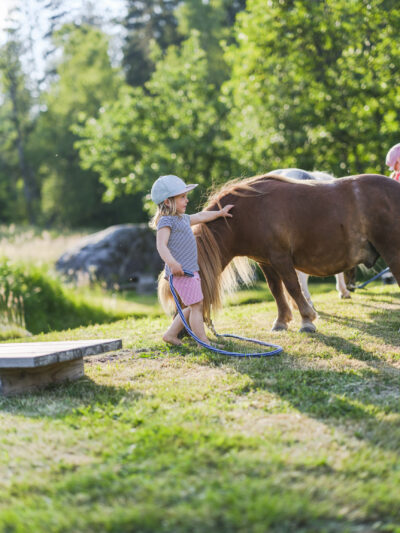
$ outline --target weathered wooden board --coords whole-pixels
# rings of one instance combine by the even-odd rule
[[[122,348],[122,341],[118,339],[97,340],[49,342],[15,343],[11,344],[7,343],[0,344],[0,394],[7,395],[30,391],[50,384],[57,383],[67,380],[74,380],[84,375],[83,357],[116,350]]]
[[[12,343],[4,343],[0,344],[0,368],[33,368],[67,361],[119,349],[123,346],[121,339],[111,339],[101,340],[97,339],[95,340],[63,341],[53,342]]]
[[[0,394],[5,395],[10,395],[28,392],[44,387],[50,384],[57,384],[64,381],[72,381],[84,376],[84,369],[83,358],[79,358],[61,363],[57,363],[41,367],[12,369],[9,368],[0,370]]]

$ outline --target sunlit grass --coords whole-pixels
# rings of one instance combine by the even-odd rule
[[[136,291],[118,291],[106,290],[98,285],[91,287],[82,287],[75,289],[75,292],[93,304],[102,306],[105,309],[112,312],[122,313],[134,315],[138,318],[148,316],[160,316],[163,312],[157,298],[156,293],[144,294],[137,294]]]
[[[32,341],[117,337],[123,339],[123,350],[86,359],[86,377],[78,381],[20,397],[0,399],[0,531],[71,532],[116,531],[173,532],[346,532],[399,531],[400,515],[400,355],[400,294],[397,287],[374,284],[364,291],[357,291],[349,302],[340,300],[332,285],[311,285],[311,292],[320,316],[316,335],[300,334],[298,314],[287,333],[269,332],[277,310],[263,283],[253,290],[236,295],[236,305],[229,305],[214,319],[218,330],[238,333],[283,345],[283,355],[264,359],[238,359],[221,356],[199,348],[188,339],[182,348],[169,348],[160,339],[170,319],[162,315],[121,321],[37,336]]]
[[[77,244],[85,232],[62,232],[42,230],[35,227],[10,225],[0,227],[0,341],[30,335],[26,328],[34,332],[62,329],[101,320],[105,322],[126,316],[142,317],[159,315],[161,311],[155,295],[147,295],[139,296],[134,293],[123,293],[108,291],[100,286],[78,286],[66,283],[55,270],[55,261],[70,247]]]

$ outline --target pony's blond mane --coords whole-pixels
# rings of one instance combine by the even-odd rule
[[[249,196],[263,194],[253,186],[260,181],[267,175],[260,175],[244,179],[236,178],[227,182],[221,186],[212,188],[209,192],[209,196],[205,205],[205,209],[215,204],[219,204],[220,199],[228,194],[232,194],[238,196]]]
[[[250,284],[254,278],[254,269],[247,257],[235,257],[222,271],[222,263],[218,245],[214,236],[206,224],[199,224],[194,227],[194,233],[196,237],[198,250],[198,261],[202,283],[203,301],[203,313],[204,319],[207,324],[211,324],[211,316],[212,312],[216,312],[222,307],[224,296],[232,293],[237,289],[240,283]],[[159,300],[165,312],[172,315],[176,309],[174,301],[169,287],[169,283],[164,277],[164,271],[159,275],[158,294]]]
[[[238,196],[258,196],[267,194],[267,191],[257,188],[256,186],[267,180],[276,180],[295,184],[299,185],[299,183],[309,186],[314,186],[317,180],[299,180],[281,175],[270,173],[266,174],[262,174],[243,179],[241,178],[232,179],[221,186],[217,188],[211,189],[209,196],[204,208],[207,209],[215,204],[219,205],[220,200],[226,195],[231,194]],[[319,173],[324,174],[328,176],[326,173]]]

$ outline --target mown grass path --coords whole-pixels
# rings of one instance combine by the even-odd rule
[[[396,287],[377,284],[355,294],[351,301],[340,301],[331,286],[313,285],[313,298],[320,315],[316,335],[300,334],[298,317],[288,333],[270,333],[276,304],[263,301],[263,290],[241,292],[217,319],[217,329],[252,336],[283,345],[284,354],[272,358],[241,360],[212,354],[187,341],[182,349],[169,349],[159,340],[168,318],[129,319],[110,324],[33,337],[35,341],[122,336],[125,348],[114,354],[87,359],[85,378],[77,382],[22,397],[0,399],[0,532],[242,532],[400,532],[400,291]]]

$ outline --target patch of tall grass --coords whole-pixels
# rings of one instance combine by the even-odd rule
[[[90,231],[77,231],[73,232],[66,230],[49,230],[33,226],[24,226],[12,224],[10,225],[0,225],[0,246],[1,254],[11,260],[39,264],[52,264],[69,248],[77,244],[83,237],[87,236]]]
[[[23,301],[22,297],[16,297],[11,290],[7,290],[4,284],[0,283],[0,341],[14,338],[30,336],[31,334],[25,329],[25,318],[24,314]]]
[[[7,259],[0,259],[0,292],[2,300],[2,315],[6,324],[23,327],[33,334],[58,330],[63,330],[98,323],[106,323],[126,317],[127,313],[106,309],[101,305],[90,302],[73,290],[62,285],[61,281],[46,267],[29,264],[12,262]]]

